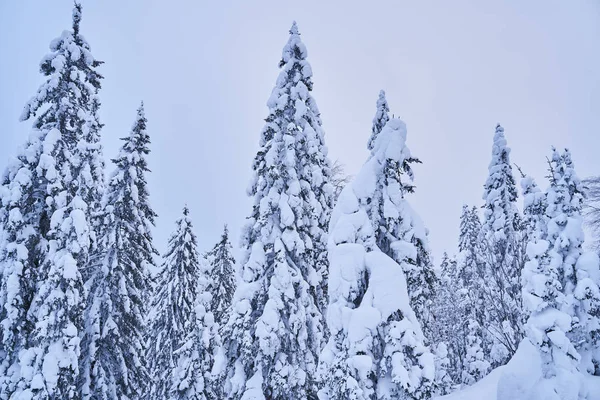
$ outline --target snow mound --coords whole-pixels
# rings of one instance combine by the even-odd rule
[[[575,399],[600,400],[600,377],[584,374],[574,376],[565,374],[549,379],[543,379],[542,363],[540,355],[537,349],[529,340],[525,339],[521,343],[516,353],[507,364],[494,370],[484,378],[475,384],[457,392],[445,396],[434,398],[434,400],[563,400]],[[559,387],[560,393],[554,392],[554,387]],[[552,380],[558,380],[560,385],[556,385]],[[582,387],[581,392],[577,393],[578,387]]]

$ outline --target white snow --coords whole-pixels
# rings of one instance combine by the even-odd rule
[[[560,380],[562,392],[558,394],[547,391],[550,387],[544,382],[541,358],[535,346],[525,339],[520,345],[516,353],[506,365],[496,368],[480,381],[464,389],[446,396],[437,397],[433,400],[563,400],[578,399],[577,392],[580,384],[583,388],[581,393],[582,399],[591,400],[600,400],[600,377],[583,374],[575,377],[563,375],[552,379]]]

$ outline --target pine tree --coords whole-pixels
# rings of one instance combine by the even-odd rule
[[[374,194],[369,210],[369,216],[373,223],[378,247],[391,258],[404,267],[410,298],[411,306],[423,328],[428,340],[431,336],[432,316],[430,312],[432,305],[436,277],[429,252],[428,237],[428,232],[420,218],[412,209],[406,198],[407,194],[414,192],[413,175],[410,164],[419,161],[411,156],[409,148],[405,145],[401,148],[392,149],[399,154],[386,154],[382,174],[378,175],[377,189]],[[409,253],[402,247],[406,242],[411,243],[415,251]],[[372,154],[377,150],[373,147]],[[391,149],[386,152],[391,153]]]
[[[137,111],[136,119],[129,136],[122,139],[124,143],[117,158],[113,160],[116,167],[109,180],[104,205],[104,212],[100,220],[103,234],[100,238],[96,260],[90,280],[89,300],[86,312],[86,330],[82,346],[83,350],[81,382],[82,397],[88,399],[101,399],[118,398],[139,399],[144,398],[149,377],[144,360],[145,344],[145,321],[150,288],[150,271],[154,255],[158,254],[153,244],[151,230],[156,216],[149,203],[149,196],[145,175],[149,172],[146,157],[149,152],[150,139],[146,129],[147,122],[142,104]]]
[[[456,323],[462,319],[462,289],[455,277],[456,273],[457,263],[455,258],[450,258],[448,254],[444,252],[439,268],[440,278],[437,282],[432,310],[435,320],[432,331],[432,343],[445,346],[447,363],[436,350],[436,389],[440,395],[448,393],[453,385],[461,383],[461,377],[465,355],[465,341],[466,335],[463,324]],[[442,361],[448,365],[439,365],[449,377],[451,382],[446,381],[444,372],[437,367]]]
[[[479,240],[481,229],[481,224],[477,209],[464,204],[460,220],[460,229],[458,249],[457,267],[453,277],[454,288],[457,305],[455,319],[462,322],[460,346],[458,350],[460,354],[462,371],[460,375],[460,383],[467,385],[471,385],[486,375],[490,371],[489,354],[490,344],[493,340],[488,328],[489,314],[486,305],[491,296],[484,290],[487,286],[487,280],[484,258],[485,249]]]
[[[176,359],[176,365],[173,371],[173,376],[169,399],[194,400],[220,400],[224,398],[223,387],[223,380],[221,375],[222,367],[216,364],[217,357],[222,357],[220,353],[221,340],[218,327],[214,320],[214,316],[206,309],[210,302],[210,292],[206,291],[198,294],[194,312],[190,320],[191,326],[182,346],[173,352]],[[209,281],[205,278],[200,278],[199,283],[200,290],[206,289],[205,282]]]
[[[78,371],[79,336],[82,326],[83,283],[81,274],[88,263],[89,251],[95,237],[91,224],[92,215],[97,209],[103,183],[103,164],[99,136],[100,125],[97,113],[100,104],[97,96],[102,76],[95,71],[101,63],[92,57],[89,46],[80,33],[81,5],[76,2],[73,13],[73,30],[65,32],[50,44],[51,53],[42,60],[40,70],[47,78],[25,107],[21,117],[22,121],[34,118],[33,130],[25,149],[5,173],[3,180],[1,218],[6,241],[2,254],[4,269],[1,292],[3,337],[0,353],[4,354],[0,396],[24,396],[28,398],[77,398],[75,384]]]
[[[561,155],[554,149],[550,163],[550,188],[545,196],[539,196],[535,190],[530,190],[525,199],[525,210],[529,220],[537,221],[527,247],[528,260],[523,271],[523,302],[529,317],[526,326],[527,339],[538,348],[541,356],[543,375],[551,386],[568,377],[571,386],[577,385],[581,355],[579,351],[586,352],[587,343],[592,343],[588,323],[597,324],[593,315],[588,314],[586,306],[594,302],[594,296],[585,299],[586,295],[593,292],[598,293],[598,287],[589,277],[588,272],[598,273],[597,257],[592,258],[593,263],[588,263],[582,253],[583,234],[581,212],[583,196],[582,186],[574,171],[569,151]],[[575,396],[580,388],[572,386],[570,390]],[[556,388],[560,394],[564,388]]]
[[[551,164],[552,176],[551,188],[556,187],[548,192],[548,203],[547,214],[554,217],[548,223],[547,239],[559,255],[558,259],[563,261],[563,271],[567,282],[562,283],[566,291],[573,291],[572,313],[576,322],[572,333],[566,335],[571,336],[571,341],[582,358],[581,363],[583,371],[600,376],[600,265],[597,254],[583,251],[582,207],[585,192],[582,183],[577,176],[569,150],[565,149],[561,156],[554,152]]]
[[[484,325],[490,337],[489,355],[493,367],[503,364],[515,352],[522,335],[521,297],[520,278],[523,260],[520,254],[522,250],[519,239],[521,222],[516,206],[517,192],[510,162],[510,150],[507,146],[503,128],[497,124],[492,151],[492,159],[489,166],[489,175],[484,186],[484,218],[479,239],[486,246],[483,252],[485,265],[483,288],[486,315]]]
[[[234,269],[235,263],[235,259],[231,253],[232,247],[229,238],[229,233],[226,224],[221,239],[206,256],[210,266],[210,286],[208,289],[212,296],[211,304],[208,309],[211,311],[217,324],[222,327],[226,322],[228,318],[232,300],[236,287],[236,278]]]
[[[211,371],[214,353],[220,344],[218,330],[211,312],[207,310],[211,302],[209,270],[207,265],[202,263],[197,248],[197,239],[189,215],[189,210],[186,206],[176,224],[177,228],[171,236],[159,277],[156,296],[153,302],[151,344],[149,355],[152,365],[152,374],[154,382],[150,399],[220,399],[220,389],[212,384]]]
[[[458,249],[460,254],[459,261],[455,277],[458,280],[461,287],[468,287],[477,290],[475,282],[484,278],[484,267],[482,264],[482,247],[479,241],[479,236],[481,229],[481,224],[476,207],[469,208],[467,205],[463,205],[462,212],[460,218],[460,228]],[[473,296],[474,301],[477,301],[475,296]]]
[[[438,342],[436,347],[434,357],[435,355],[435,395],[445,395],[451,393],[454,385],[452,377],[449,371],[451,367],[450,362],[450,358],[447,346],[445,342]]]
[[[465,357],[462,375],[462,384],[471,385],[483,378],[489,371],[490,367],[490,363],[484,358],[484,354],[482,346],[481,333],[481,328],[477,322],[473,319],[466,320],[467,335],[466,338]]]
[[[204,369],[200,369],[203,358],[209,355],[199,351],[200,342],[198,334],[204,313],[200,312],[199,307],[205,308],[206,301],[200,302],[199,298],[208,286],[208,278],[201,270],[202,266],[197,247],[197,241],[189,215],[189,210],[185,206],[182,216],[177,220],[175,232],[170,237],[168,247],[158,278],[156,293],[153,300],[149,320],[151,325],[150,340],[147,357],[149,361],[151,376],[153,380],[149,399],[174,399],[195,398],[202,399],[205,394]]]
[[[435,376],[433,357],[427,346],[418,319],[410,305],[405,272],[411,259],[418,252],[416,244],[402,236],[394,242],[395,261],[379,249],[375,229],[376,221],[371,220],[373,206],[381,195],[380,184],[392,165],[399,166],[407,155],[405,124],[397,118],[388,122],[375,141],[372,155],[355,179],[343,191],[332,215],[329,256],[330,260],[330,300],[327,321],[332,334],[320,357],[320,372],[325,385],[320,394],[321,398],[333,400],[349,399],[425,399],[430,397]],[[395,185],[396,192],[386,192],[398,202],[402,201],[400,187]]]
[[[367,145],[368,150],[373,150],[374,144],[378,135],[389,120],[389,107],[386,99],[384,90],[380,90],[378,99],[376,105],[376,112],[375,116],[373,120],[372,132]]]
[[[249,193],[254,199],[253,212],[245,229],[243,239],[242,280],[234,296],[232,314],[224,330],[228,366],[226,383],[229,398],[259,399],[272,398],[303,399],[314,396],[316,385],[314,374],[320,349],[325,336],[322,312],[326,304],[326,232],[334,188],[329,184],[330,173],[319,113],[314,100],[310,94],[312,87],[312,71],[306,59],[307,53],[294,22],[280,64],[281,72],[268,103],[270,112],[261,136],[260,149],[253,163],[254,177]]]

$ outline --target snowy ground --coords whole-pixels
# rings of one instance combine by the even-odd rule
[[[523,400],[528,399],[543,400],[544,396],[539,393],[532,393],[531,389],[536,385],[541,375],[539,356],[532,345],[524,341],[513,358],[507,365],[497,368],[480,381],[469,387],[449,395],[435,398],[434,400]],[[600,400],[600,377],[586,375],[587,379],[586,383],[588,394],[587,400]]]

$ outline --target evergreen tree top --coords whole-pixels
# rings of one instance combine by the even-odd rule
[[[185,205],[182,210],[181,215],[176,222],[176,230],[171,235],[169,242],[169,249],[166,256],[167,257],[178,250],[177,246],[187,243],[192,243],[194,248],[195,248],[197,240],[195,235],[192,230],[193,228],[191,220],[189,216],[189,209],[187,205]],[[195,252],[193,254],[185,252],[186,257],[197,256]]]
[[[312,83],[310,79],[312,76],[312,70],[309,63],[305,61],[308,55],[306,47],[301,40],[299,31],[296,23],[294,22],[289,32],[290,36],[282,52],[282,57],[278,66],[283,69],[278,79],[278,86],[283,87],[285,82],[289,80],[296,82],[301,79],[308,89],[308,90],[312,90]],[[299,73],[300,76],[295,77],[294,73]]]
[[[61,36],[51,41],[50,46],[51,53],[45,56],[40,63],[40,72],[48,78],[39,88],[37,94],[31,98],[24,108],[20,118],[21,122],[27,120],[36,114],[44,104],[50,104],[50,107],[37,117],[34,126],[39,129],[46,124],[50,124],[64,133],[66,128],[71,128],[79,125],[69,119],[87,119],[72,111],[78,108],[92,114],[96,111],[92,105],[96,94],[101,85],[102,75],[95,70],[102,62],[97,60],[92,56],[90,46],[79,32],[82,7],[77,1],[74,6],[72,31],[65,30]]]
[[[512,172],[512,167],[510,161],[510,149],[507,145],[503,127],[497,123],[493,140],[492,153],[492,158],[488,168],[489,174],[484,187],[484,193],[482,198],[485,202],[484,222],[484,230],[487,235],[492,235],[497,240],[505,240],[508,234],[515,229],[515,224],[518,223],[518,212],[515,205],[517,194],[516,186]]]
[[[585,191],[581,182],[575,172],[573,163],[570,152],[567,148],[561,155],[555,148],[552,148],[552,158],[550,162],[550,180],[551,184],[548,193],[548,200],[550,204],[549,211],[549,215],[557,215],[564,213],[569,216],[580,213],[583,205],[583,200]]]
[[[373,120],[372,132],[367,146],[369,150],[373,150],[374,144],[377,136],[389,120],[389,107],[386,99],[384,90],[380,90],[378,99],[376,105],[376,112],[375,116]]]
[[[150,171],[145,156],[150,153],[150,137],[146,130],[147,120],[144,116],[143,102],[137,110],[135,121],[128,137],[121,138],[124,142],[116,159],[112,160],[116,167],[109,178],[107,195],[105,199],[106,205],[120,208],[121,217],[130,220],[139,220],[143,227],[144,240],[148,259],[152,258],[149,253],[158,254],[152,243],[151,227],[157,215],[150,206],[149,197],[145,173]],[[138,211],[134,213],[128,211],[133,205]],[[138,234],[142,227],[138,226]]]
[[[81,3],[75,0],[74,5],[73,12],[72,16],[73,22],[72,28],[73,26],[73,31],[76,36],[79,34],[79,26],[81,21],[82,7]]]
[[[113,159],[113,161],[117,166],[122,167],[129,165],[135,165],[140,168],[144,172],[149,172],[146,160],[143,156],[150,153],[149,145],[150,143],[150,137],[146,130],[147,120],[145,116],[143,102],[137,110],[136,118],[129,135],[129,136],[120,139],[125,142],[121,148],[117,159]],[[136,179],[144,179],[140,175],[133,178]]]
[[[296,21],[294,21],[293,20],[292,25],[289,31],[290,35],[300,35],[300,33],[299,33]]]

